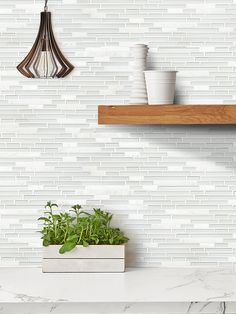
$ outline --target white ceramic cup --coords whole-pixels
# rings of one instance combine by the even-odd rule
[[[136,45],[135,45],[131,47],[130,46],[131,56],[137,59],[144,59],[146,63],[146,59],[147,55],[149,49],[147,45],[142,44],[138,44]]]
[[[174,100],[175,93],[176,77],[177,71],[160,71],[152,70],[150,71],[144,71],[147,90],[148,100],[148,104],[151,105],[156,105],[173,104]]]

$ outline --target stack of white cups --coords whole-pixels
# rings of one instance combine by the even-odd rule
[[[147,96],[146,85],[145,81],[144,72],[146,69],[146,63],[148,51],[148,46],[144,44],[136,44],[130,48],[132,59],[133,57],[132,64],[133,73],[132,82],[133,82],[132,87],[130,101],[131,104],[146,104],[148,103]]]

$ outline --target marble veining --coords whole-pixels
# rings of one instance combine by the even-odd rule
[[[170,288],[170,290],[178,289],[180,288],[192,286],[200,284],[205,289],[212,292],[214,291],[216,295],[206,298],[206,301],[221,300],[226,300],[231,297],[236,293],[233,291],[224,292],[221,285],[217,285],[215,284],[215,280],[220,280],[216,278],[222,274],[226,276],[227,276],[233,271],[231,270],[217,269],[205,271],[201,269],[198,269],[193,272],[190,274],[185,275],[187,276],[183,276],[183,283],[180,284],[176,286]],[[214,279],[214,274],[216,275]]]
[[[157,268],[153,269],[145,268],[128,268],[126,273],[114,274],[109,273],[103,274],[43,274],[40,268],[0,268],[0,314],[24,313],[31,314],[48,313],[63,314],[86,313],[101,313],[105,314],[134,313],[191,314],[199,313],[212,314],[236,314],[236,269],[216,269],[212,270],[184,268]]]
[[[157,268],[153,269],[147,268],[128,268],[126,273],[116,274],[109,273],[105,274],[87,274],[83,273],[57,274],[43,274],[40,268],[0,268],[0,302],[35,303],[46,303],[55,302],[59,303],[68,302],[87,302],[92,303],[101,302],[105,303],[110,302],[138,303],[155,302],[236,302],[236,269],[219,269],[209,270],[205,269],[177,268]]]
[[[226,302],[208,303],[191,302],[189,303],[146,303],[148,304],[140,303],[112,303],[108,304],[102,303],[87,303],[83,304],[73,303],[62,304],[56,303],[51,304],[43,303],[32,303],[10,304],[5,304],[0,306],[0,313],[3,314],[43,314],[41,313],[47,314],[51,313],[58,314],[70,314],[85,313],[117,314],[122,313],[145,314],[195,314],[236,314],[236,303],[224,303]]]

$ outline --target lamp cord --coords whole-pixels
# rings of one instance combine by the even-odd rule
[[[45,0],[44,12],[45,11],[47,11],[48,7],[47,8],[48,0]]]

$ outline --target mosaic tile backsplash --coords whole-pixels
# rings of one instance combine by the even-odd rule
[[[148,63],[150,68],[179,70],[176,101],[180,103],[225,103],[232,104],[236,102],[236,0],[49,0],[49,7],[53,15],[54,32],[61,49],[76,68],[69,77],[59,80],[40,80],[28,79],[20,75],[15,68],[32,46],[38,30],[40,12],[45,4],[40,0],[0,0],[0,266],[39,266],[41,262],[41,244],[37,217],[42,214],[43,206],[47,200],[57,201],[63,209],[80,202],[86,208],[99,207],[112,211],[115,216],[115,223],[126,231],[131,240],[127,249],[128,265],[145,267],[166,266],[230,266],[236,262],[236,126],[97,126],[97,104],[127,104],[130,89],[129,46],[135,43],[146,43],[150,48]]]

